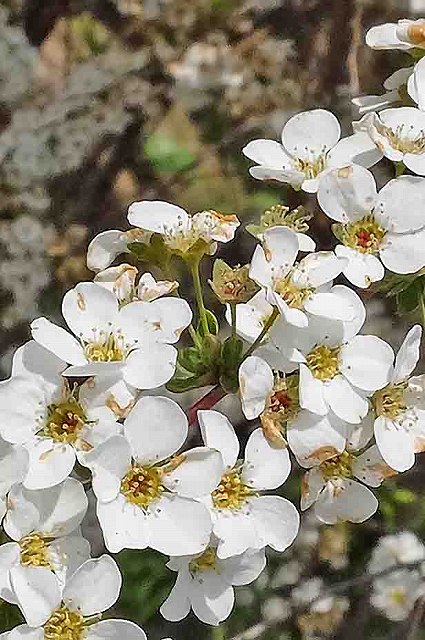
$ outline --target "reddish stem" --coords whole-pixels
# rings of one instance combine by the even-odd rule
[[[207,410],[213,407],[227,394],[220,385],[217,385],[206,394],[202,397],[190,407],[186,411],[189,423],[189,426],[193,426],[196,423],[198,410]]]

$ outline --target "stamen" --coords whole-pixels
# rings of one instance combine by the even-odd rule
[[[84,344],[84,352],[88,361],[93,362],[114,362],[124,360],[128,352],[128,348],[124,343],[124,338],[120,333],[116,334],[100,331],[97,338]]]
[[[45,423],[41,431],[41,435],[51,438],[57,442],[72,444],[76,442],[83,428],[88,421],[86,416],[84,410],[71,392],[67,396],[65,391],[65,397],[63,401],[56,404],[49,405]]]
[[[330,380],[336,376],[339,370],[339,357],[340,347],[334,347],[332,348],[325,345],[318,345],[312,349],[308,355],[306,356],[307,364],[314,377],[322,381]]]
[[[387,139],[392,148],[405,154],[410,154],[419,155],[425,152],[425,130],[420,130],[418,134],[413,137],[413,126],[411,125],[400,124],[394,129],[379,122],[375,125],[378,133]]]
[[[318,157],[311,160],[306,160],[298,158],[295,161],[295,168],[305,174],[306,179],[313,179],[317,177],[326,167],[326,153],[321,153]]]
[[[347,451],[345,451],[338,455],[325,461],[320,464],[319,468],[323,476],[326,481],[339,478],[352,478],[352,464],[355,456]]]
[[[130,469],[121,481],[121,493],[126,497],[127,501],[138,506],[143,509],[147,508],[157,499],[158,499],[164,490],[162,483],[162,470],[158,467],[153,466],[149,467],[133,463]]]
[[[191,574],[195,574],[201,571],[217,570],[217,559],[216,550],[210,547],[206,547],[208,548],[203,552],[201,556],[193,559],[189,564],[189,570]]]
[[[403,382],[395,385],[389,385],[383,389],[376,391],[372,398],[372,402],[375,412],[378,416],[382,416],[391,420],[395,420],[408,409],[407,408],[404,395],[407,388],[407,382]]]
[[[231,509],[235,510],[240,509],[249,497],[255,495],[255,492],[241,481],[241,468],[236,468],[224,474],[221,479],[220,483],[216,490],[212,493],[212,499],[214,507],[220,509]]]
[[[299,288],[292,283],[291,278],[291,273],[286,276],[276,281],[274,285],[275,291],[279,294],[289,307],[294,308],[301,309],[314,291],[314,288]]]
[[[83,640],[85,635],[84,630],[84,619],[82,615],[77,612],[69,610],[66,606],[63,605],[54,611],[44,626],[44,640]]]
[[[385,236],[386,232],[376,221],[373,215],[368,215],[357,221],[344,225],[334,225],[340,232],[336,234],[346,246],[350,247],[362,253],[370,254],[374,254],[378,252]]]
[[[20,562],[22,566],[47,567],[45,568],[53,569],[52,565],[49,559],[48,548],[46,542],[40,534],[33,533],[23,538],[19,541],[20,553]]]

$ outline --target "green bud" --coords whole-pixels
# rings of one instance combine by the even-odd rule
[[[217,259],[214,264],[213,271],[213,278],[209,283],[215,294],[222,304],[235,304],[244,303],[251,299],[259,289],[255,282],[249,278],[249,265],[231,267],[221,259]]]

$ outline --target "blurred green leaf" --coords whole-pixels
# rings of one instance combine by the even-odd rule
[[[196,157],[191,151],[180,144],[174,138],[159,132],[151,135],[145,143],[144,150],[147,158],[158,171],[168,173],[175,173],[184,171],[191,167],[196,162]]]

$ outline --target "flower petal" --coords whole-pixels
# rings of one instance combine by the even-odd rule
[[[400,472],[410,469],[414,464],[415,460],[414,441],[409,432],[403,429],[398,429],[396,425],[390,420],[382,416],[378,416],[375,421],[374,426],[374,433],[377,446],[385,462],[393,469]]]
[[[222,577],[213,571],[202,573],[202,584],[197,588],[192,588],[191,599],[191,604],[193,612],[202,622],[212,625],[218,625],[224,620],[228,618],[234,606],[234,592],[232,587],[224,582]]]
[[[29,463],[28,472],[24,481],[24,486],[28,489],[32,490],[49,488],[59,484],[69,476],[73,469],[75,462],[75,453],[73,448],[67,444],[55,443],[51,438],[40,438],[27,447],[29,458]]]
[[[257,417],[264,411],[267,399],[273,388],[274,382],[273,372],[269,365],[261,358],[254,356],[250,356],[244,360],[239,368],[239,384],[242,407],[245,416],[248,420],[252,420]]]
[[[50,351],[44,348],[34,340],[30,340],[16,350],[13,357],[12,373],[12,377],[20,376],[23,377],[39,376],[47,383],[57,386],[59,377],[68,364],[56,356]]]
[[[136,624],[127,620],[111,619],[113,620],[103,620],[88,627],[85,631],[85,637],[89,640],[147,640],[147,637],[144,631]]]
[[[339,140],[341,133],[340,125],[337,119],[331,112],[321,109],[310,110],[295,115],[287,121],[282,132],[282,141],[285,148],[294,158],[298,158],[307,161],[313,161],[333,148]]]
[[[332,493],[328,486],[325,491],[320,494],[315,506],[315,513],[319,520],[327,524],[333,524],[346,521],[358,523],[363,522],[369,518],[376,512],[378,505],[378,501],[372,492],[366,487],[353,480],[348,479]]]
[[[383,263],[390,271],[401,274],[414,273],[425,266],[425,257],[423,249],[425,241],[425,228],[412,233],[398,234],[387,234],[385,243],[380,250],[380,256]]]
[[[121,481],[131,465],[131,450],[130,445],[124,436],[114,436],[105,441],[93,450],[86,454],[85,459],[85,464],[92,470],[92,484],[93,490],[99,501],[108,502],[115,499],[120,491]]]
[[[326,401],[336,416],[341,419],[351,424],[359,424],[367,414],[369,407],[367,399],[357,390],[341,375],[337,375],[325,385],[324,392]]]
[[[370,214],[375,204],[377,194],[375,178],[371,172],[359,165],[349,165],[329,172],[321,178],[318,194],[318,202],[323,211],[332,219],[342,223],[346,223]]]
[[[196,554],[204,551],[209,542],[212,528],[211,518],[207,508],[202,503],[176,495],[164,493],[158,502],[149,509],[149,546],[164,554],[176,556]]]
[[[271,228],[264,232],[263,237],[263,246],[267,262],[274,268],[274,276],[284,275],[293,265],[299,251],[299,245],[296,233],[292,230],[286,227],[281,226],[277,226]]]
[[[173,622],[177,622],[183,619],[189,614],[191,607],[189,596],[191,584],[189,575],[185,572],[179,572],[175,583],[169,595],[160,608],[160,613],[165,619]]]
[[[361,253],[352,248],[341,245],[337,245],[335,252],[338,256],[347,258],[348,262],[344,268],[343,272],[346,278],[354,285],[363,288],[367,288],[374,282],[382,280],[385,273],[384,267],[378,258],[374,255]]]
[[[322,381],[314,377],[310,370],[306,365],[301,363],[300,366],[299,393],[299,401],[302,408],[319,415],[326,415],[328,412],[328,407],[325,401],[324,394],[324,385]]]
[[[377,200],[375,210],[375,219],[386,229],[395,233],[402,233],[416,231],[425,226],[423,211],[425,207],[425,179],[415,176],[404,175],[388,182],[380,191]]]
[[[355,477],[372,487],[379,487],[385,479],[396,475],[396,473],[392,468],[387,465],[381,455],[377,446],[373,445],[366,450],[359,456],[354,461],[352,465],[352,472]]]
[[[328,156],[328,166],[335,168],[343,166],[352,163],[368,168],[374,165],[382,159],[383,155],[379,148],[375,145],[366,132],[362,131],[358,131],[352,135],[342,139],[338,143],[330,152]]]
[[[54,574],[48,569],[43,567],[23,566],[20,565],[12,568],[10,575],[12,587],[17,597],[20,608],[29,626],[34,627],[38,627],[44,624],[48,619],[53,611],[60,605],[61,597],[58,581]]]
[[[340,372],[357,388],[367,391],[374,391],[383,387],[389,382],[391,375],[394,356],[393,350],[388,343],[375,336],[365,336],[355,336],[346,344],[342,346],[340,353]]]
[[[87,265],[90,270],[96,271],[106,269],[115,259],[120,254],[128,251],[127,247],[128,241],[125,233],[118,230],[107,230],[97,235],[89,244],[87,252]]]
[[[314,466],[326,459],[342,452],[345,448],[347,428],[345,424],[329,415],[322,417],[305,410],[299,412],[295,419],[289,422],[287,429],[287,438],[289,446],[296,457],[300,465],[307,468]]]
[[[198,419],[203,440],[206,446],[220,451],[225,465],[230,468],[234,466],[237,460],[239,453],[239,441],[232,425],[226,416],[217,411],[209,410],[200,410],[197,414]]]
[[[391,381],[392,383],[397,384],[407,379],[413,372],[420,358],[420,345],[422,337],[422,327],[419,325],[414,325],[409,331],[405,337],[403,342],[397,354]]]
[[[62,597],[64,604],[72,610],[77,610],[85,617],[91,616],[107,610],[117,601],[121,589],[122,581],[120,572],[116,563],[110,556],[105,554],[98,558],[89,560],[80,566],[67,583],[64,589]]]
[[[277,551],[281,552],[288,548],[295,539],[299,531],[300,519],[299,513],[293,504],[284,498],[279,496],[261,496],[253,499],[251,503],[252,513],[258,533],[262,542],[261,547],[268,545]]]
[[[131,446],[133,457],[144,463],[155,463],[172,455],[182,446],[186,439],[188,431],[188,422],[185,414],[178,404],[169,398],[157,396],[145,396],[138,401],[130,412],[124,423],[124,433]]]
[[[82,365],[86,363],[86,359],[81,346],[75,338],[65,330],[49,321],[45,318],[41,317],[33,321],[31,324],[32,337],[41,345],[66,362],[75,365]]]
[[[186,228],[189,222],[189,217],[187,212],[182,208],[164,201],[154,201],[144,200],[139,202],[135,202],[128,208],[128,220],[131,225],[141,228],[145,230],[162,234],[168,229],[179,226]]]
[[[184,497],[191,498],[200,498],[210,494],[218,485],[225,468],[222,456],[218,451],[204,447],[198,447],[182,453],[183,460],[174,471],[167,473],[163,476],[163,485],[172,491]]]
[[[124,373],[124,379],[130,385],[138,389],[152,389],[161,386],[170,380],[174,373],[177,359],[177,351],[172,345],[149,342],[141,345],[127,357]]]
[[[271,169],[287,169],[291,167],[291,158],[290,158],[281,144],[275,141],[266,139],[258,139],[250,142],[242,149],[242,153],[248,158],[258,164]]]
[[[332,252],[321,251],[321,252],[312,253],[303,258],[300,262],[294,269],[291,274],[291,280],[297,287],[311,287],[316,288],[328,283],[341,274],[346,263],[345,260],[338,257]]]
[[[124,495],[119,494],[116,499],[103,503],[99,501],[97,504],[97,516],[101,526],[106,548],[112,553],[118,553],[123,549],[145,549],[149,543],[148,516],[141,508],[127,501]]]
[[[72,332],[79,338],[90,341],[99,336],[101,330],[107,334],[116,327],[118,320],[118,301],[115,295],[100,285],[93,282],[82,282],[65,294],[62,304],[62,311],[65,321]]]
[[[271,446],[265,437],[261,428],[258,428],[251,433],[245,448],[245,460],[242,472],[242,478],[243,482],[259,491],[264,490],[274,489],[282,485],[289,475],[291,468],[291,464],[287,448],[275,448]]]

